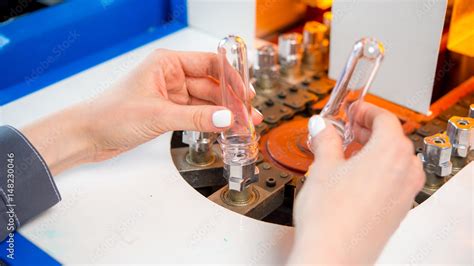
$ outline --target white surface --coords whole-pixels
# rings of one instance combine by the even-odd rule
[[[383,98],[421,113],[428,113],[429,109],[438,54],[446,7],[446,0],[404,0],[400,1],[388,0],[379,1],[371,0],[333,0],[333,22],[331,28],[330,59],[329,76],[334,79],[338,78],[355,42],[363,37],[374,37],[383,43],[385,47],[385,56],[370,92]]]
[[[410,212],[397,231],[392,237],[379,259],[379,263],[390,263],[415,265],[420,264],[461,265],[474,265],[474,193],[474,161],[470,164],[438,190],[434,195]]]
[[[239,35],[241,37],[245,40],[249,49],[254,47],[255,30],[256,20],[256,0],[187,0],[188,12],[188,20],[190,27],[198,29],[220,39],[229,34]],[[217,43],[215,45],[217,48]]]
[[[285,262],[292,240],[293,229],[254,220],[229,211],[207,200],[190,187],[181,177],[173,165],[169,150],[170,134],[166,134],[153,141],[109,161],[81,167],[55,177],[59,190],[64,200],[19,230],[22,234],[62,263],[212,263],[281,264]],[[452,179],[431,199],[412,211],[390,242],[379,261],[392,263],[413,261],[422,263],[443,262],[472,264],[472,219],[473,163],[462,172]],[[189,50],[214,50],[218,39],[192,29],[186,29],[155,42],[50,86],[40,91],[2,107],[5,121],[18,127],[77,101],[89,99],[104,89],[102,83],[111,83],[155,48],[160,47]],[[437,237],[436,232],[448,227],[445,233]],[[413,254],[423,254],[420,259],[412,260]],[[454,217],[455,223],[450,225]]]

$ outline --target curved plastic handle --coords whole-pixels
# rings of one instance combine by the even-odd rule
[[[321,112],[321,116],[332,123],[337,128],[344,140],[344,148],[354,139],[352,127],[353,127],[353,122],[348,113],[350,107],[353,118],[358,111],[358,103],[363,100],[375,76],[384,55],[384,48],[382,43],[372,38],[363,38],[355,43],[352,51],[330,97],[330,99]]]

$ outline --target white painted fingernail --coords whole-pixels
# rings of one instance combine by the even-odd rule
[[[256,94],[256,92],[254,87],[250,82],[250,85],[249,86],[252,91],[255,96]]]
[[[324,119],[319,115],[313,115],[310,119],[308,123],[308,129],[311,136],[311,137],[315,137],[318,134],[323,130],[325,129],[326,125]]]
[[[253,108],[254,112],[255,112],[261,116],[259,117],[263,117],[263,115],[257,108]]]
[[[230,110],[224,109],[222,110],[220,110],[213,113],[212,118],[212,122],[214,126],[220,128],[227,127],[231,125],[232,114]]]

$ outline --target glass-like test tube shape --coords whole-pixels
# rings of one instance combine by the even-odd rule
[[[251,116],[251,91],[249,83],[249,71],[246,46],[244,40],[237,36],[229,35],[220,41],[218,48],[218,57],[220,77],[220,84],[222,96],[222,105],[232,111],[233,117],[233,121],[232,126],[222,133],[218,140],[221,146],[223,152],[224,170],[224,176],[228,181],[230,190],[243,191],[249,184],[254,182],[258,179],[256,163],[258,155],[258,137],[253,124]]]
[[[321,112],[321,116],[327,121],[333,124],[343,138],[345,147],[354,140],[353,128],[354,120],[351,118],[356,116],[359,108],[359,103],[362,102],[376,74],[384,55],[384,48],[382,43],[372,38],[363,38],[355,43],[352,51],[337,82],[328,102]],[[351,110],[351,116],[349,116],[349,107]]]

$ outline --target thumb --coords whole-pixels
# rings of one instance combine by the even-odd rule
[[[206,105],[185,105],[171,104],[166,106],[165,105],[164,117],[167,121],[168,130],[186,130],[206,132],[219,132],[229,127],[232,123],[233,119],[231,111],[222,106]]]
[[[340,136],[335,128],[330,122],[319,115],[313,115],[310,119],[308,123],[308,129],[311,139],[310,147],[315,156],[315,163],[319,165],[333,165],[343,160],[344,160],[344,154],[342,140]]]

